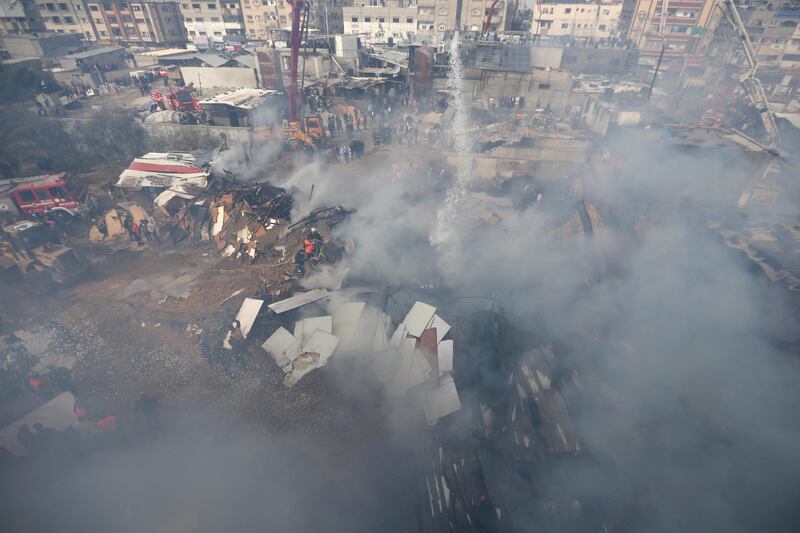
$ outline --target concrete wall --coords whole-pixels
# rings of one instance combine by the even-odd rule
[[[554,70],[541,70],[537,69],[530,73],[520,73],[489,71],[482,71],[478,78],[464,80],[465,90],[475,99],[511,97],[521,96],[525,98],[525,107],[529,109],[537,106],[542,107],[549,105],[552,110],[558,112],[563,111],[566,106],[570,104],[570,96],[572,92],[572,78],[569,72]]]
[[[5,46],[11,58],[37,57],[38,58],[52,58],[67,54],[79,49],[81,45],[80,35],[76,34],[58,34],[54,35],[49,35],[38,38],[26,35],[7,35],[2,38]]]
[[[127,66],[126,57],[127,51],[121,47],[117,49],[87,57],[79,58],[70,56],[61,58],[60,62],[62,67],[67,70],[74,70],[78,69],[78,61],[90,68],[96,65],[103,71],[108,64],[118,69]]]
[[[533,67],[538,68],[552,68],[556,69],[561,68],[561,65],[564,49],[563,47],[553,47],[533,46],[531,49],[531,62]]]
[[[227,127],[221,126],[193,125],[170,124],[164,123],[142,123],[142,125],[149,135],[156,139],[165,139],[165,148],[171,149],[169,142],[173,139],[199,137],[211,137],[218,140],[221,144],[221,134],[225,134],[229,146],[239,142],[250,143],[252,136],[252,130],[248,128]]]
[[[257,80],[256,69],[249,68],[227,67],[221,67],[217,68],[209,67],[182,67],[180,68],[183,79],[186,84],[193,83],[195,88],[200,89],[202,94],[206,94],[209,89],[216,88],[234,89],[245,88],[258,88]]]

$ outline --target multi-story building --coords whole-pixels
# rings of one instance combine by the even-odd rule
[[[677,61],[681,63],[691,56],[701,62],[703,53],[713,37],[714,30],[721,17],[716,7],[717,0],[683,0],[679,1],[657,0],[637,0],[628,35],[640,52],[640,65],[652,65],[656,63],[663,47],[665,68],[669,68],[669,64]],[[666,5],[666,13],[662,16],[662,5]]]
[[[344,33],[344,21],[342,8],[353,5],[353,0],[320,0],[315,3],[313,7],[316,20],[316,26],[323,35],[335,35]]]
[[[574,0],[570,2],[546,3],[536,3],[533,8],[532,32],[540,36],[564,36],[599,39],[619,36],[620,19],[623,5],[620,1],[607,1],[600,3]]]
[[[0,33],[5,34],[15,33],[36,32],[45,31],[45,26],[38,9],[35,0],[4,0],[0,2]]]
[[[288,0],[241,0],[241,6],[246,34],[249,40],[265,40],[272,39],[271,31],[289,27],[291,23],[291,13],[292,9],[291,4]]]
[[[480,31],[492,4],[493,0],[418,0],[417,33],[424,35],[430,35],[441,36],[445,31],[460,30]],[[517,2],[512,0],[502,0],[493,8],[492,19],[489,29],[490,32],[500,32],[508,30],[518,6]]]
[[[800,19],[800,2],[796,1],[751,1],[737,8],[740,14],[757,54],[760,68],[791,68],[800,61],[797,54],[800,47],[800,41],[797,36]],[[743,60],[741,47],[737,47],[737,55]]]
[[[245,36],[245,29],[243,15],[240,0],[205,0],[201,2],[187,2],[183,0],[180,4],[180,10],[184,20],[184,24],[190,40],[201,41],[210,40],[214,42],[224,42],[227,37],[234,35]]]
[[[133,2],[124,0],[104,0],[100,1],[88,0],[86,5],[97,33],[98,40],[108,42],[121,42],[145,45],[154,44],[184,43],[187,38],[177,1],[171,0],[142,0]]]
[[[417,6],[405,6],[399,2],[390,0],[382,5],[371,5],[360,0],[356,0],[356,5],[342,8],[344,34],[360,34],[370,39],[384,42],[390,37],[394,39],[404,39],[417,32]]]
[[[91,17],[88,12],[83,0],[59,0],[47,1],[37,0],[37,5],[45,26],[48,31],[59,33],[77,33],[82,35],[84,39],[91,41],[97,40],[97,35]]]

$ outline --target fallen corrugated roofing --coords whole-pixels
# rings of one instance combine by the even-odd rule
[[[178,153],[148,153],[132,162],[126,170],[121,173],[115,186],[123,188],[137,188],[150,187],[171,189],[176,193],[191,196],[204,189],[207,184],[208,172],[194,165],[195,159],[190,154]]]

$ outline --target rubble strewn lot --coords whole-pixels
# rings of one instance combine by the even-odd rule
[[[752,364],[796,353],[797,224],[766,222],[763,206],[751,211],[737,205],[742,190],[777,163],[774,153],[733,129],[660,126],[609,129],[610,111],[594,101],[582,112],[555,112],[512,97],[480,98],[465,106],[449,92],[419,108],[402,95],[378,118],[339,95],[322,115],[332,120],[347,109],[346,129],[291,153],[251,127],[250,139],[195,152],[142,151],[113,176],[80,178],[91,190],[57,216],[30,203],[26,221],[4,225],[2,259],[0,449],[3,494],[14,512],[7,528],[16,531],[374,531],[421,532],[718,530],[727,518],[700,529],[704,497],[738,503],[766,486],[756,469],[762,447],[747,448],[761,436],[793,442],[794,432],[785,429],[783,365]],[[783,395],[768,402],[782,431],[764,432],[764,414],[751,406],[775,387]],[[11,184],[33,189],[54,184],[52,176]],[[778,458],[765,477],[793,471]],[[697,474],[702,499],[685,481]]]

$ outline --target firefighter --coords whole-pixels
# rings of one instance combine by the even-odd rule
[[[305,251],[302,249],[295,254],[294,258],[295,268],[295,272],[298,277],[303,277],[305,273],[305,264],[307,257]]]

